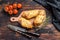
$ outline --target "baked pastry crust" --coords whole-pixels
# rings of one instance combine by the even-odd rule
[[[25,11],[21,12],[24,14],[22,16],[25,18],[30,19],[37,16],[39,12],[39,10],[27,10],[29,11]]]
[[[22,27],[26,28],[30,28],[37,27],[43,23],[46,19],[46,11],[42,9],[43,10],[32,10],[24,11],[20,14],[22,14],[21,17],[20,19],[19,17],[19,22],[22,26]],[[32,19],[34,20],[31,20]],[[31,21],[32,21],[32,22],[31,23]]]
[[[37,26],[43,23],[46,19],[46,11],[44,10],[40,10],[39,14],[34,20],[34,25]]]
[[[19,23],[23,26],[21,27],[28,28],[33,28],[33,27],[32,23],[28,20],[22,17],[19,19]]]

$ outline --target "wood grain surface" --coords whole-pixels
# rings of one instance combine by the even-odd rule
[[[38,6],[40,5],[36,3],[31,0],[0,0],[0,40],[60,40],[60,32],[58,32],[56,28],[55,28],[51,22],[43,29],[48,29],[52,32],[49,32],[49,31],[46,33],[41,33],[40,37],[39,38],[33,37],[32,39],[28,39],[28,38],[22,35],[10,30],[10,29],[7,28],[7,24],[10,24],[20,26],[17,22],[11,23],[9,19],[10,19],[10,17],[14,16],[18,16],[24,8],[25,11],[26,8],[29,9],[32,7],[25,7],[28,6],[33,6],[33,10],[35,6]],[[4,12],[3,8],[5,4],[10,3],[11,4],[15,2],[17,2],[22,4],[23,6],[22,10],[21,8],[18,14],[16,15],[9,16],[8,14]],[[40,31],[37,31],[37,33],[40,33]],[[38,8],[39,7],[37,7],[37,8]],[[41,8],[42,8],[42,7],[41,6]],[[47,30],[46,30],[46,31],[47,31]]]

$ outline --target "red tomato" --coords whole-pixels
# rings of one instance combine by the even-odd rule
[[[22,8],[22,4],[18,3],[17,6],[18,8]]]
[[[17,14],[18,12],[17,8],[16,10],[15,8],[13,11],[13,14]]]
[[[7,12],[11,15],[14,13],[12,12],[14,11],[10,10]]]
[[[13,6],[13,8],[17,8],[17,3],[14,3]]]
[[[9,11],[9,7],[7,6],[3,9],[7,12]]]
[[[13,8],[13,6],[11,5],[9,5],[9,9],[12,10]]]

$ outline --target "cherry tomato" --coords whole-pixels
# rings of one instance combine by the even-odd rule
[[[17,14],[18,12],[17,8],[16,10],[15,8],[13,11],[13,14]]]
[[[13,8],[13,6],[11,5],[9,5],[9,9],[12,10]]]
[[[14,3],[13,6],[13,8],[17,8],[17,3]]]
[[[18,8],[22,8],[22,4],[18,3],[17,6]]]
[[[7,13],[9,11],[9,7],[7,6],[6,5],[4,9]]]
[[[12,12],[14,11],[10,10],[7,12],[11,15],[14,13]]]

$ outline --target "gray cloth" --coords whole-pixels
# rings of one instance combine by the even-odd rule
[[[56,28],[57,29],[60,31],[60,0],[32,0],[40,4],[46,8],[46,9],[50,9],[52,12],[52,18],[53,16],[52,22]]]

